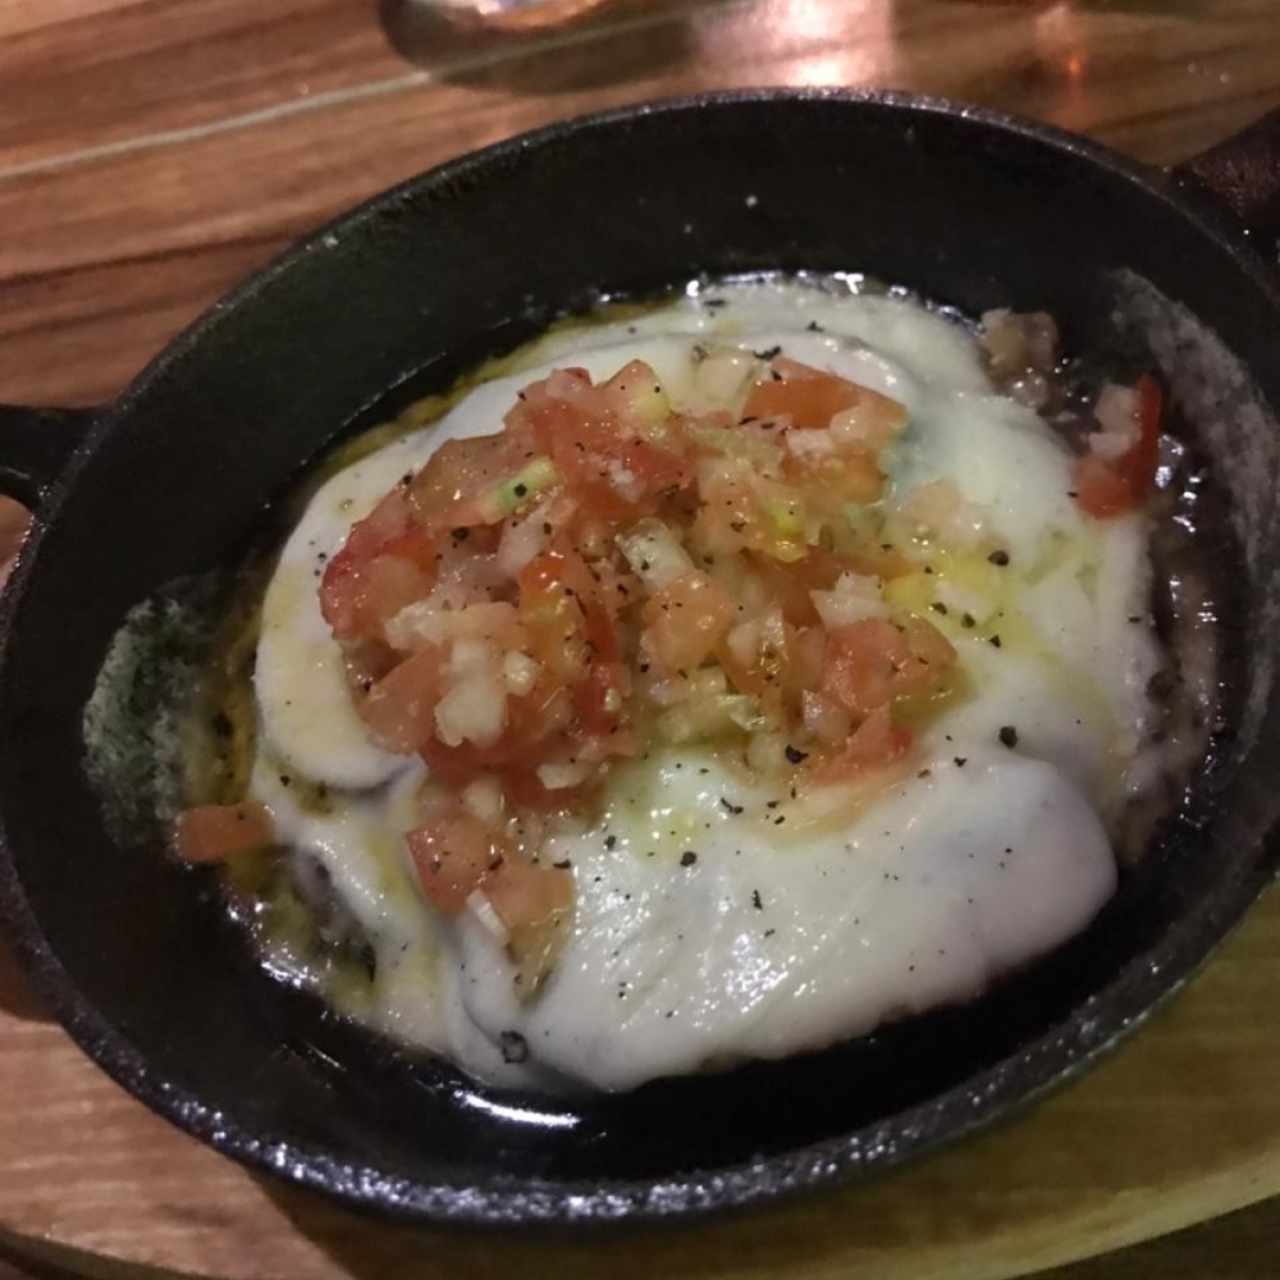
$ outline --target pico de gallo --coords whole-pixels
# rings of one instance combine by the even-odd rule
[[[831,787],[867,788],[901,775],[919,722],[959,687],[956,650],[930,618],[894,605],[887,584],[922,568],[929,540],[898,534],[942,528],[963,499],[943,483],[917,492],[902,513],[885,512],[883,454],[908,424],[905,406],[876,391],[774,352],[750,353],[705,351],[705,384],[719,388],[717,407],[692,412],[673,404],[652,367],[637,359],[598,384],[581,368],[561,368],[523,388],[497,434],[448,441],[381,499],[328,561],[319,590],[322,613],[343,653],[353,703],[372,741],[387,751],[421,757],[432,779],[406,843],[424,898],[446,916],[474,909],[501,931],[526,995],[535,991],[554,963],[573,909],[573,875],[543,856],[545,834],[558,815],[589,810],[615,766],[660,744],[709,743],[792,792]],[[1152,378],[1132,388],[1107,388],[1099,407],[1097,439],[1076,466],[1078,504],[1090,515],[1105,518],[1140,506],[1152,486],[1161,397]],[[190,861],[212,861],[270,842],[269,817],[261,805],[191,809],[179,819],[178,848]],[[1007,563],[1007,553],[993,542],[991,563]]]

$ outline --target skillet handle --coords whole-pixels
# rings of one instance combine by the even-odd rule
[[[1208,191],[1229,207],[1243,223],[1254,246],[1273,267],[1280,263],[1280,110],[1274,110],[1240,132],[1172,169],[1171,174],[1180,185]]]
[[[38,507],[48,488],[61,472],[100,410],[96,409],[39,409],[0,404],[0,493],[13,498],[34,509]]]

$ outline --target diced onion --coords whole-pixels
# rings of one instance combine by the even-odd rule
[[[492,746],[501,735],[506,723],[506,689],[499,671],[493,646],[482,641],[460,641],[454,645],[449,664],[451,684],[433,711],[437,735],[445,745],[458,746],[466,739],[482,747]]]
[[[453,645],[450,656],[449,670],[456,675],[487,674],[495,664],[497,656],[494,646],[486,640],[477,638],[460,639]]]
[[[712,697],[727,692],[727,676],[718,666],[710,666],[693,672],[688,679],[689,693],[690,698]]]
[[[504,808],[504,795],[500,783],[491,775],[482,775],[469,783],[463,790],[461,796],[462,805],[471,815],[488,824],[494,825],[501,819]]]
[[[747,763],[755,771],[768,774],[780,772],[787,766],[785,751],[787,744],[786,735],[766,732],[759,732],[752,735],[747,748]]]
[[[1091,434],[1088,439],[1091,451],[1100,458],[1113,460],[1126,454],[1137,444],[1140,437],[1137,393],[1133,388],[1107,384],[1101,389],[1093,414],[1103,430]]]
[[[760,620],[751,620],[739,624],[731,629],[725,641],[734,659],[739,665],[749,668],[754,664],[760,649],[762,626]]]
[[[483,891],[476,889],[466,899],[466,908],[492,935],[502,947],[509,941],[509,932]]]
[[[510,651],[503,657],[502,672],[507,691],[516,696],[526,695],[532,690],[542,669],[539,663],[528,655],[518,651]]]
[[[520,633],[517,610],[509,603],[477,603],[455,608],[442,606],[437,600],[427,599],[406,606],[385,623],[384,634],[393,648],[407,651],[416,650],[428,645],[444,645],[456,641],[460,643],[489,642],[507,642]]]
[[[756,368],[757,360],[751,353],[736,349],[717,349],[710,352],[695,366],[694,383],[696,393],[709,405],[720,406],[734,401],[744,389]]]
[[[516,578],[521,570],[541,552],[548,538],[543,528],[546,523],[543,508],[539,507],[522,519],[509,518],[504,526],[497,552],[497,564],[509,578]]]
[[[831,420],[828,434],[834,446],[843,450],[854,446],[875,451],[882,448],[905,426],[907,415],[902,405],[888,397],[874,396],[868,393],[855,404],[836,413]]]
[[[661,590],[694,568],[693,562],[672,530],[658,519],[646,518],[619,536],[617,541],[630,567],[651,590]]]
[[[604,473],[611,487],[627,502],[638,502],[643,493],[643,488],[637,476],[621,462],[615,459],[609,459],[603,465]]]
[[[761,650],[780,655],[786,653],[787,639],[787,631],[784,616],[780,606],[773,606],[761,620]]]
[[[923,485],[910,492],[903,506],[904,513],[923,532],[935,534],[945,542],[962,549],[974,546],[981,538],[984,528],[984,521],[980,510],[965,499],[952,483],[942,480]]]
[[[674,677],[652,680],[647,687],[647,693],[650,700],[659,706],[670,707],[688,699],[690,690],[688,680],[683,678]]]
[[[785,438],[786,446],[793,455],[806,460],[834,456],[837,450],[837,443],[831,431],[825,430],[806,429],[787,431]]]
[[[589,768],[586,764],[576,762],[572,763],[548,763],[540,765],[537,770],[537,776],[543,787],[550,791],[566,789],[579,785],[588,776]]]
[[[888,609],[881,597],[881,582],[879,578],[846,572],[841,574],[830,591],[814,590],[810,592],[811,599],[824,625],[830,629],[851,625],[864,619],[888,615]]]
[[[657,731],[665,741],[680,744],[715,736],[737,729],[749,732],[759,728],[764,722],[755,700],[747,695],[734,695],[722,694],[685,701],[665,712],[657,720]]]
[[[505,692],[501,685],[484,677],[473,677],[458,682],[437,703],[434,714],[437,735],[444,744],[455,747],[468,740],[482,747],[492,746],[500,737],[505,724]]]

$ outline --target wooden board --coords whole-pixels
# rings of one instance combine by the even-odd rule
[[[360,198],[458,152],[569,113],[679,92],[750,84],[887,85],[968,98],[1088,132],[1155,163],[1181,158],[1280,103],[1280,18],[1272,0],[1095,0],[985,4],[946,0],[612,0],[587,23],[516,41],[445,31],[403,0],[0,0],[0,401],[88,404],[111,396],[183,323],[304,229]],[[1025,1119],[875,1183],[691,1229],[562,1244],[383,1227],[237,1168],[191,1141],[126,1097],[30,1007],[12,974],[0,981],[0,1277],[17,1255],[99,1276],[148,1274],[137,1267],[239,1280],[408,1277],[568,1276],[873,1277],[877,1280],[1014,1276],[1163,1232],[1280,1191],[1280,1028],[1273,1012],[1280,961],[1280,896],[1272,895],[1188,993],[1096,1072]],[[1199,1255],[1175,1243],[1137,1263],[1086,1264],[1071,1277],[1155,1274],[1237,1277],[1270,1275],[1280,1209],[1242,1238],[1226,1222]],[[1196,1258],[1197,1271],[1173,1271],[1182,1256]]]

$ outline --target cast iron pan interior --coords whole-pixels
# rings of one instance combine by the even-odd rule
[[[4,914],[40,987],[87,1051],[148,1104],[227,1153],[360,1204],[407,1217],[487,1223],[659,1217],[749,1202],[891,1164],[997,1116],[1070,1074],[1181,982],[1256,893],[1268,874],[1262,843],[1276,812],[1277,725],[1269,664],[1253,660],[1229,696],[1237,735],[1203,779],[1192,807],[1084,936],[972,1006],[916,1019],[822,1054],[715,1077],[654,1084],[629,1095],[560,1101],[475,1088],[445,1066],[389,1054],[256,973],[206,885],[144,847],[113,847],[81,771],[80,716],[108,642],[129,608],[172,579],[222,563],[306,461],[375,401],[441,386],[476,357],[516,344],[564,307],[586,304],[600,291],[647,292],[697,276],[770,269],[865,269],[973,313],[991,306],[1052,307],[1076,350],[1105,338],[1114,268],[1130,267],[1194,310],[1250,368],[1269,401],[1280,404],[1275,292],[1251,257],[1160,179],[1081,141],[986,114],[892,96],[742,94],[633,110],[556,127],[448,165],[375,200],[290,252],[178,339],[110,410],[59,485],[7,598],[9,635],[0,665],[0,734],[11,744],[0,762]],[[1231,500],[1244,514],[1247,549],[1229,647],[1247,655],[1271,644],[1274,472]]]

